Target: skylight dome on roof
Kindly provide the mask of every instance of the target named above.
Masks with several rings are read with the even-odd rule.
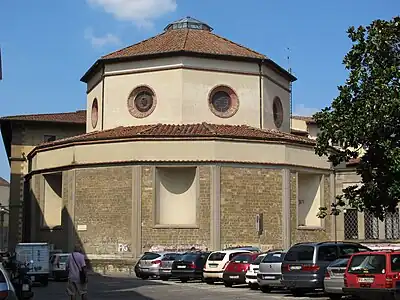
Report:
[[[189,16],[186,17],[171,23],[165,27],[164,31],[165,30],[187,29],[193,29],[211,31],[214,29],[205,23],[193,18]]]

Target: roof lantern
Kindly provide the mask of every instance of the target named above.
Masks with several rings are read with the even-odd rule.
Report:
[[[190,29],[201,30],[210,31],[210,33],[213,29],[207,24],[191,17],[189,16],[186,17],[171,23],[167,25],[164,29],[165,31],[181,29]]]

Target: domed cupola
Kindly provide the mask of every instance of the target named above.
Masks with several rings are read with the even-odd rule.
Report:
[[[211,32],[213,29],[207,24],[191,17],[189,16],[186,17],[171,23],[167,25],[164,29],[165,31],[183,29],[188,29],[203,30]]]

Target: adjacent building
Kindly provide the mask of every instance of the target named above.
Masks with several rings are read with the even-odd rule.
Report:
[[[385,219],[381,221],[369,212],[362,213],[351,207],[347,207],[337,218],[336,223],[336,228],[335,238],[339,240],[346,240],[359,241],[369,243],[395,243],[400,241],[400,220],[399,209],[394,213],[390,213],[386,215]],[[342,190],[350,186],[359,185],[361,181],[360,177],[356,172],[356,167],[360,159],[353,159],[346,164],[342,164],[335,168],[335,195],[342,194]],[[303,134],[309,138],[315,140],[319,131],[314,120],[310,117],[300,116],[292,116],[292,130],[298,134]],[[337,143],[334,147],[341,147]]]

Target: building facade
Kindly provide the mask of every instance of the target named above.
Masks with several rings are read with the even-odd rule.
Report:
[[[211,26],[191,18],[186,18],[168,25],[162,33],[152,38],[100,58],[81,79],[87,86],[86,133],[36,144],[26,156],[25,189],[25,240],[48,241],[58,248],[69,252],[76,243],[82,244],[88,258],[135,258],[141,253],[150,249],[186,249],[192,247],[216,249],[234,245],[258,245],[262,248],[288,247],[295,242],[331,240],[335,231],[333,218],[319,219],[316,215],[320,206],[328,206],[334,200],[335,182],[333,169],[326,157],[319,157],[314,154],[315,141],[290,128],[291,84],[296,78],[265,56],[214,34]],[[262,222],[256,224],[257,216]]]

